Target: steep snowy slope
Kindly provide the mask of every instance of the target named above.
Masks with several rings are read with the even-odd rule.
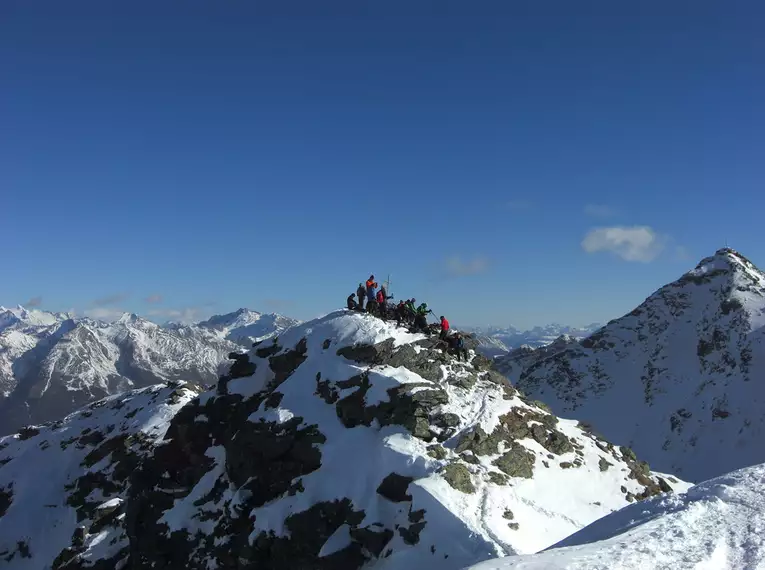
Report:
[[[216,315],[205,321],[198,323],[198,327],[216,331],[224,338],[249,347],[249,343],[261,341],[278,335],[291,326],[298,325],[300,321],[274,313],[268,314],[259,313],[245,308],[242,308],[232,313],[221,315]]]
[[[32,570],[88,567],[105,570],[119,568],[117,562],[127,556],[129,547],[126,531],[127,500],[131,473],[163,436],[174,413],[197,393],[184,386],[156,386],[99,401],[61,421],[48,425],[27,428],[19,434],[0,438],[0,566],[9,570]]]
[[[761,464],[722,476],[693,487],[685,494],[656,497],[640,504],[630,506],[603,518],[541,553],[525,556],[514,556],[488,561],[472,566],[470,570],[659,570],[691,569],[706,570],[762,570],[765,566],[765,465]]]
[[[204,384],[214,383],[218,366],[237,345],[206,329],[195,327],[179,327],[169,330],[134,315],[126,314],[116,322],[108,323],[86,319],[52,320],[51,324],[36,324],[21,320],[6,327],[0,334],[0,361],[5,397],[0,399],[0,434],[9,433],[29,423],[37,423],[59,418],[90,401],[133,388],[170,380],[182,380]]]
[[[765,389],[760,381],[765,370],[765,277],[752,263],[733,250],[724,248],[672,283],[661,288],[631,313],[614,321],[580,343],[531,365],[519,377],[518,388],[550,405],[554,412],[592,423],[596,430],[615,442],[631,446],[653,466],[697,482],[731,470],[765,461],[765,414]]]

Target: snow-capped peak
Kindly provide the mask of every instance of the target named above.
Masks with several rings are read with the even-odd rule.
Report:
[[[760,404],[765,398],[765,390],[758,380],[765,372],[765,275],[738,251],[725,248],[700,261],[697,266],[649,296],[640,306],[584,339],[543,358],[523,357],[521,369],[508,367],[523,391],[548,403],[556,413],[572,415],[591,424],[603,435],[631,446],[652,465],[693,480],[701,480],[765,460],[762,443],[765,421]]]
[[[264,314],[245,308],[241,308],[231,313],[217,315],[196,324],[199,327],[217,331],[224,337],[232,341],[242,343],[246,341],[253,342],[258,342],[279,334],[290,327],[296,325],[299,321],[276,313]]]

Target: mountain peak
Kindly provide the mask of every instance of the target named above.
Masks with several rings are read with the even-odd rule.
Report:
[[[699,481],[762,460],[759,432],[765,424],[757,402],[765,395],[760,382],[765,360],[765,275],[745,257],[731,248],[722,248],[673,282],[661,287],[631,312],[611,322],[587,338],[553,354],[536,354],[508,368],[508,374],[526,394],[546,402],[559,415],[569,414],[592,423],[603,435],[631,446],[653,466]]]
[[[135,323],[144,320],[136,314],[128,312],[124,312],[115,322],[120,323]]]

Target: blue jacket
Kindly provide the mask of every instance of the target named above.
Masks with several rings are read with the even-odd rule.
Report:
[[[371,286],[367,288],[367,299],[370,301],[374,301],[376,296],[376,288],[373,286]]]

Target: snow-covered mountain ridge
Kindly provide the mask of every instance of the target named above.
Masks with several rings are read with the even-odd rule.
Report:
[[[527,330],[521,330],[511,326],[506,328],[492,327],[470,327],[463,329],[475,335],[480,344],[479,349],[485,356],[492,357],[504,355],[515,349],[525,346],[537,348],[549,345],[562,336],[578,339],[585,338],[600,328],[601,324],[592,324],[585,327],[574,327],[553,323],[545,326],[537,326]]]
[[[275,313],[263,314],[245,308],[241,308],[234,312],[224,315],[216,315],[205,321],[197,323],[198,327],[216,331],[227,339],[249,347],[249,343],[261,341],[279,334],[285,330],[300,323],[301,321]]]
[[[747,259],[732,249],[721,249],[671,284],[662,287],[627,315],[613,321],[589,337],[541,359],[534,358],[509,372],[524,392],[547,403],[555,413],[572,416],[592,424],[597,431],[614,440],[630,445],[653,466],[697,481],[765,461],[765,417],[762,413],[765,391],[759,380],[765,372],[765,276]]]
[[[243,309],[229,315],[220,315],[197,325],[174,325],[161,326],[128,312],[112,323],[86,318],[76,318],[69,314],[30,310],[19,307],[15,309],[0,308],[0,434],[13,431],[28,423],[36,423],[59,418],[90,401],[133,388],[146,386],[170,380],[181,380],[208,385],[216,380],[218,367],[231,351],[253,344],[249,334],[254,332],[259,340],[277,334],[296,322],[278,315],[264,315]]]
[[[570,420],[559,419],[521,395],[489,367],[491,362],[471,351],[467,363],[441,351],[437,338],[411,333],[368,315],[339,311],[292,328],[234,358],[214,390],[190,399],[186,387],[152,388],[103,401],[50,426],[30,428],[0,440],[0,553],[5,552],[9,570],[80,568],[207,568],[246,567],[282,570],[298,568],[357,569],[373,564],[380,569],[431,568],[458,569],[493,556],[538,551],[618,508],[665,491],[685,491],[689,485],[651,472],[629,449],[611,445]],[[60,471],[54,480],[18,480],[21,472],[41,473],[40,465],[55,465]],[[31,524],[50,516],[56,526]],[[32,493],[34,484],[46,487],[42,493]]]

